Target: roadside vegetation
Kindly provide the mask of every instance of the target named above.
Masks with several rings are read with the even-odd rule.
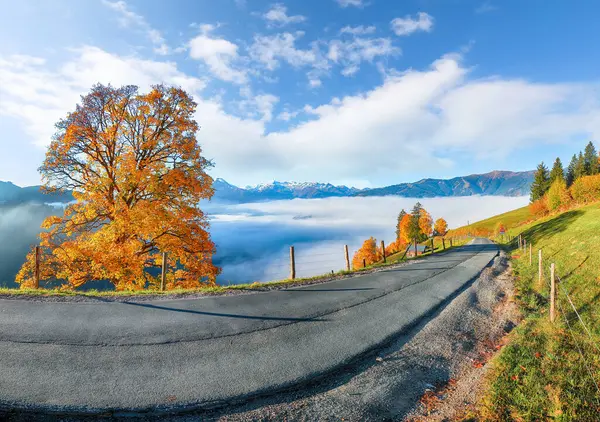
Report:
[[[357,250],[352,259],[352,268],[361,268],[365,265],[371,265],[383,262],[384,252],[387,260],[397,260],[404,259],[410,250],[414,256],[425,253],[425,248],[419,249],[418,245],[429,247],[431,253],[431,241],[433,240],[433,250],[450,246],[444,243],[448,232],[448,225],[445,219],[439,218],[434,221],[431,215],[418,201],[409,214],[403,208],[397,217],[396,230],[396,239],[391,243],[385,246],[385,252],[378,243],[374,237],[365,240],[361,248]],[[466,236],[461,236],[462,244],[466,243]]]
[[[568,421],[597,421],[600,413],[600,263],[600,165],[594,146],[590,143],[585,152],[575,156],[565,173],[559,159],[549,173],[542,163],[538,168],[532,189],[530,206],[497,216],[458,230],[474,233],[485,232],[501,244],[511,256],[515,278],[515,296],[522,313],[523,321],[509,336],[509,342],[491,362],[491,369],[478,408],[465,420],[506,421],[530,421],[545,420]],[[557,288],[557,319],[551,324],[549,317],[549,265],[554,262],[560,282]],[[517,235],[521,235],[532,247],[532,263],[528,249],[524,251],[518,244]],[[538,249],[543,251],[543,281],[538,280]],[[587,329],[583,327],[567,299],[565,292],[570,296]]]

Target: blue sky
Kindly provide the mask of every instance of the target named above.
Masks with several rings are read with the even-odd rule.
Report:
[[[283,1],[243,0],[55,0],[51,2],[0,0],[0,179],[23,185],[40,183],[36,169],[42,161],[56,121],[70,111],[95,82],[138,85],[144,90],[156,82],[179,85],[192,93],[198,103],[199,141],[207,157],[216,163],[210,174],[241,186],[277,180],[317,181],[364,186],[379,186],[431,177],[450,177],[498,169],[529,170],[542,160],[550,163],[558,155],[566,161],[600,132],[600,109],[597,72],[599,61],[595,30],[600,3],[594,1],[492,0],[294,0]]]

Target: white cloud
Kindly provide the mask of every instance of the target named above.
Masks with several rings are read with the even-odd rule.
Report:
[[[364,0],[336,0],[339,5],[344,8],[348,7],[349,6],[362,7],[366,4],[362,1]]]
[[[77,55],[75,59],[67,62],[54,72],[44,67],[44,60],[36,57],[10,56],[5,59],[0,56],[0,113],[14,117],[24,122],[23,128],[37,145],[48,145],[54,130],[54,124],[79,102],[79,96],[89,91],[92,85],[98,82],[110,83],[116,86],[128,84],[136,84],[147,90],[152,84],[161,82],[178,85],[189,91],[198,92],[204,88],[205,82],[201,79],[188,76],[177,69],[175,63],[146,60],[133,57],[118,57],[98,48],[86,46],[72,51]]]
[[[184,74],[174,63],[119,56],[94,47],[84,47],[70,52],[73,56],[58,67],[51,67],[43,58],[24,56],[0,57],[0,118],[12,117],[20,122],[25,132],[40,146],[50,143],[54,123],[67,114],[94,83],[136,84],[146,91],[151,84],[161,82],[179,85],[193,94],[198,105],[196,117],[202,127],[197,136],[206,157],[214,160],[216,166],[211,173],[237,184],[250,184],[272,179],[285,180],[397,180],[410,180],[425,168],[448,168],[453,162],[484,157],[494,166],[503,155],[510,157],[521,149],[557,143],[567,143],[580,136],[595,138],[600,137],[600,89],[595,84],[544,84],[521,80],[496,78],[469,80],[469,72],[456,55],[442,57],[426,69],[390,73],[382,84],[369,91],[303,108],[310,116],[288,129],[268,133],[265,126],[275,111],[276,97],[261,93],[248,108],[255,116],[243,118],[226,113],[219,100],[203,97],[204,80]]]
[[[424,12],[418,12],[416,19],[407,14],[404,18],[396,18],[391,21],[391,27],[395,34],[399,36],[406,36],[418,31],[430,32],[433,28],[434,20],[432,16]]]
[[[334,40],[329,43],[327,58],[335,63],[343,65],[342,75],[346,76],[350,76],[358,72],[360,65],[363,61],[372,62],[374,58],[400,54],[402,50],[392,45],[390,38],[369,38],[356,37],[348,41]]]
[[[340,34],[365,35],[374,33],[376,30],[376,26],[366,26],[366,27],[362,25],[359,26],[347,26],[343,27],[340,31]]]
[[[306,17],[301,15],[295,15],[291,16],[287,15],[287,7],[280,3],[275,3],[277,4],[272,5],[271,9],[262,16],[271,26],[277,26],[279,27],[295,23],[300,23],[306,21]]]
[[[165,40],[159,31],[151,27],[144,17],[130,10],[126,2],[122,0],[114,1],[102,0],[103,4],[118,13],[119,17],[119,23],[124,27],[136,27],[145,33],[154,46],[154,52],[161,55],[165,55],[169,54],[170,50]]]
[[[279,101],[279,97],[271,94],[265,94],[253,95],[252,91],[248,88],[244,88],[240,94],[246,98],[238,102],[238,106],[241,111],[246,113],[247,117],[254,119],[258,118],[260,121],[267,122],[271,121],[273,117],[273,111],[275,106]]]
[[[189,53],[191,58],[203,61],[208,67],[211,73],[218,78],[225,81],[243,84],[247,82],[246,71],[237,69],[232,65],[239,58],[237,45],[223,38],[217,38],[210,36],[210,32],[215,28],[211,25],[202,25],[201,28],[202,33],[189,41]]]
[[[305,33],[299,31],[294,34],[287,32],[269,36],[257,35],[254,37],[254,41],[249,50],[250,56],[255,60],[261,63],[269,70],[275,70],[279,65],[281,59],[294,67],[299,67],[316,63],[318,58],[318,51],[314,48],[305,50],[296,48],[295,41]]]

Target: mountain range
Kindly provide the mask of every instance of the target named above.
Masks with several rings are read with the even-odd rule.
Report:
[[[329,183],[295,182],[275,182],[242,188],[231,184],[220,178],[214,181],[215,194],[212,200],[238,203],[293,199],[298,198],[352,197],[361,196],[395,196],[421,198],[482,195],[509,196],[528,195],[533,178],[534,171],[521,172],[499,171],[494,171],[489,173],[457,177],[450,179],[423,179],[413,183],[404,183],[378,188],[357,189],[353,187],[335,186]],[[74,199],[70,193],[58,194],[43,194],[37,186],[19,187],[10,182],[0,182],[0,203],[18,203],[35,202],[39,203],[60,202],[69,202]]]

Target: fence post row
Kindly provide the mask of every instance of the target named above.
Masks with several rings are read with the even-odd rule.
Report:
[[[531,267],[532,263],[532,245],[530,242],[529,247],[529,264]]]
[[[161,277],[161,281],[160,290],[163,291],[165,290],[166,278],[167,258],[167,253],[163,251],[162,256]]]
[[[35,246],[35,250],[34,269],[34,288],[37,289],[39,288],[40,274],[40,248],[39,246]]]
[[[294,246],[290,246],[290,279],[295,279],[296,273],[295,265],[295,261]]]
[[[555,295],[556,291],[555,280],[555,265],[556,264],[552,263],[550,268],[551,272],[551,280],[550,301],[550,321],[553,323],[555,320],[555,299],[556,301]]]
[[[349,257],[348,246],[346,245],[344,245],[345,258],[346,264],[346,270],[349,271],[350,271],[350,262]]]

